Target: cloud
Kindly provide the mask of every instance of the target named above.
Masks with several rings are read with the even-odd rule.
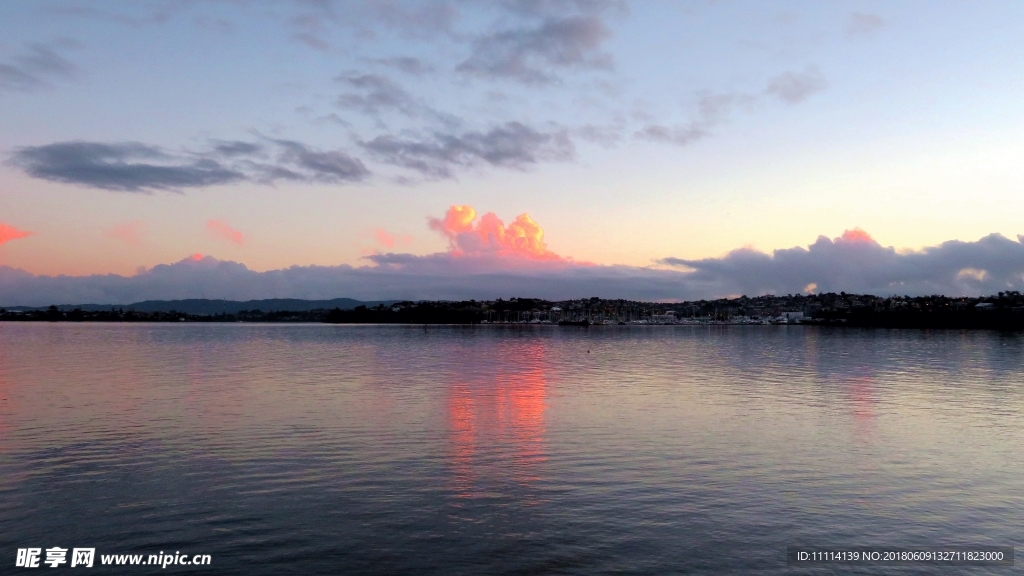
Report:
[[[302,9],[289,20],[293,30],[292,38],[317,50],[326,51],[331,49],[332,29],[339,27],[351,28],[362,38],[375,38],[383,28],[394,30],[405,36],[420,39],[453,34],[453,26],[459,14],[455,3],[437,1],[424,3],[385,0],[374,2],[335,2],[319,0],[309,0],[297,3]]]
[[[650,124],[634,133],[634,137],[644,140],[658,142],[671,143],[684,146],[693,143],[710,135],[709,127],[701,122],[694,122],[687,125],[679,126],[669,126]]]
[[[753,104],[769,95],[790,104],[796,104],[803,101],[811,95],[824,89],[827,84],[819,70],[813,66],[809,66],[802,72],[786,72],[770,79],[762,94],[758,95],[740,92],[734,93],[710,93],[700,94],[696,101],[696,113],[690,122],[672,125],[651,123],[634,132],[634,138],[656,142],[670,143],[682,146],[688,145],[712,135],[715,127],[728,122],[734,107]]]
[[[790,104],[795,104],[801,102],[811,95],[825,89],[827,83],[817,68],[810,65],[804,72],[787,72],[771,79],[765,90],[766,94],[773,95]]]
[[[548,71],[553,68],[588,68],[611,69],[612,59],[610,54],[599,51],[600,46],[611,34],[599,17],[590,15],[547,19],[535,28],[508,30],[482,36],[474,40],[472,54],[457,67],[458,71],[476,76],[514,79],[528,83],[551,82],[555,79]]]
[[[297,142],[286,140],[269,140],[269,147],[260,143],[214,141],[212,149],[201,153],[172,153],[155,146],[135,142],[109,143],[74,141],[18,148],[7,162],[36,178],[108,190],[132,192],[148,192],[156,190],[178,191],[188,188],[199,188],[247,181],[266,184],[279,180],[318,182],[353,182],[363,180],[370,174],[360,160],[340,151],[317,151]]]
[[[342,107],[352,109],[368,114],[377,114],[384,110],[395,110],[407,115],[413,115],[419,107],[410,94],[385,76],[370,74],[363,74],[351,76],[343,76],[336,79],[360,91],[340,95],[337,102]]]
[[[478,219],[474,208],[454,205],[443,218],[429,219],[430,226],[445,235],[451,244],[447,252],[423,255],[392,253],[367,255],[368,266],[297,266],[263,272],[250,271],[245,265],[196,254],[173,264],[155,266],[130,277],[109,274],[86,276],[38,276],[7,266],[0,267],[0,306],[67,304],[124,304],[150,299],[215,298],[241,300],[268,298],[449,299],[486,299],[515,296],[548,298],[554,300],[594,296],[640,300],[688,300],[742,294],[817,292],[977,295],[1024,289],[1024,235],[1013,241],[996,233],[974,242],[952,241],[907,254],[881,245],[863,231],[855,228],[832,240],[823,236],[807,248],[778,249],[769,254],[748,248],[736,250],[723,257],[694,260],[667,258],[659,262],[675,269],[598,265],[577,262],[548,252],[539,225],[525,214],[506,226],[491,213]]]
[[[189,7],[190,2],[184,1],[173,1],[171,2],[145,3],[133,3],[126,6],[137,11],[136,15],[114,12],[110,12],[92,7],[77,5],[57,5],[49,7],[48,10],[58,15],[65,16],[73,16],[111,22],[135,28],[140,28],[145,26],[165,24],[176,15]]]
[[[117,225],[105,231],[104,235],[108,237],[117,239],[129,245],[136,246],[141,246],[143,243],[143,237],[145,233],[145,223],[140,220],[136,220]]]
[[[543,230],[527,213],[520,214],[508,227],[491,211],[478,219],[475,209],[466,205],[452,205],[443,219],[431,218],[428,221],[430,228],[444,234],[450,241],[450,254],[457,257],[490,255],[500,257],[510,257],[534,260],[567,261],[568,260],[548,250],[543,238]]]
[[[388,135],[380,136],[361,144],[366,150],[372,153],[382,162],[415,170],[428,177],[437,178],[452,178],[454,166],[472,166],[484,163],[494,166],[520,169],[543,160],[568,160],[573,158],[575,153],[573,145],[565,130],[546,133],[537,131],[518,122],[509,122],[485,132],[472,131],[454,134],[437,133],[425,138],[401,138]]]
[[[611,147],[619,143],[623,138],[621,125],[600,126],[599,125],[588,124],[576,127],[572,131],[572,136],[607,147]]]
[[[892,247],[883,247],[863,230],[853,228],[834,240],[821,235],[811,246],[776,250],[769,254],[748,248],[736,250],[723,257],[696,260],[665,258],[661,262],[690,272],[688,282],[705,287],[715,294],[785,294],[806,291],[810,285],[816,292],[836,292],[869,293],[881,295],[910,294],[983,295],[1009,290],[1024,290],[1024,244],[995,233],[973,242],[953,240],[918,251],[899,252]]]
[[[206,225],[206,229],[209,235],[214,238],[225,240],[234,244],[241,245],[245,243],[245,235],[240,231],[231,226],[223,220],[212,219],[207,221]]]
[[[0,246],[10,241],[24,238],[33,234],[32,232],[21,230],[13,226],[2,223],[0,223]]]
[[[360,181],[368,177],[370,173],[359,159],[350,156],[342,151],[317,151],[295,141],[281,140],[272,140],[283,149],[278,158],[279,162],[285,166],[290,166],[300,170],[296,178],[292,172],[288,178],[303,181],[323,182],[331,183]],[[267,175],[273,179],[276,172],[282,166],[273,166],[271,170]]]
[[[701,94],[697,100],[697,113],[695,118],[688,123],[674,126],[654,124],[649,124],[635,133],[634,137],[650,141],[671,143],[684,146],[692,143],[711,135],[711,130],[717,125],[725,122],[734,105],[738,103],[751,103],[755,98],[744,94]]]
[[[388,58],[369,59],[370,62],[396,69],[407,74],[417,76],[434,71],[434,67],[418,58],[412,57],[394,57]]]
[[[67,80],[76,77],[78,69],[74,64],[57,53],[52,47],[40,44],[28,44],[23,51],[6,62],[0,62],[0,92],[7,90],[16,91],[28,91],[49,86],[51,80]]]
[[[382,228],[380,228],[375,230],[375,236],[379,244],[387,248],[394,248],[396,244],[409,244],[412,240],[412,236],[408,234],[394,234]]]
[[[134,192],[156,189],[168,190],[230,183],[244,179],[244,175],[210,158],[188,161],[170,156],[156,147],[133,142],[112,144],[81,142],[61,142],[40,146],[19,148],[13,156],[11,162],[33,177],[53,181],[86,185],[91,187]]]
[[[198,253],[173,264],[156,266],[130,277],[116,275],[68,276],[38,276],[9,267],[0,267],[0,306],[76,303],[122,304],[151,299],[207,298],[246,299],[285,297],[319,299],[343,295],[363,299],[457,299],[511,297],[527,295],[555,299],[595,295],[641,299],[667,299],[683,297],[685,274],[676,271],[620,266],[595,266],[560,257],[547,250],[540,226],[525,213],[506,226],[491,212],[478,219],[470,206],[452,206],[443,218],[429,219],[430,226],[448,238],[452,245],[447,252],[424,255],[387,253],[369,256],[367,266],[305,266],[256,273],[240,263],[221,261]],[[383,243],[402,240],[380,229]]]
[[[885,25],[885,21],[880,17],[874,14],[866,13],[852,13],[850,15],[846,30],[846,34],[851,37],[866,36],[870,35]]]
[[[625,3],[620,0],[500,0],[499,5],[511,12],[529,16],[549,16],[554,14],[575,13],[591,14],[600,12],[612,7],[625,8]]]
[[[262,272],[252,271],[242,264],[200,255],[191,256],[173,264],[159,265],[129,277],[111,274],[84,276],[39,276],[7,266],[0,266],[0,306],[44,306],[52,304],[125,304],[150,299],[208,298],[242,300],[284,297],[322,299],[346,296],[361,299],[478,299],[519,296],[528,296],[555,299],[596,296],[665,300],[684,296],[683,272],[619,266],[582,266],[564,262],[524,260],[522,265],[510,269],[507,259],[490,256],[457,256],[442,253],[426,256],[387,254],[368,257],[376,266],[298,266]]]

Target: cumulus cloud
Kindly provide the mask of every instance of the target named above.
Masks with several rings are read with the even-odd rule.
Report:
[[[0,92],[7,90],[16,91],[28,91],[49,86],[52,80],[67,80],[72,78],[78,73],[78,67],[55,51],[53,47],[40,44],[28,44],[23,51],[5,62],[0,62]]]
[[[1024,244],[995,233],[973,242],[955,240],[914,252],[900,252],[892,247],[883,247],[862,230],[853,229],[834,239],[821,236],[807,248],[797,247],[767,253],[748,248],[736,250],[723,257],[696,260],[665,258],[660,262],[688,271],[687,282],[702,286],[716,294],[785,294],[805,291],[867,293],[880,295],[907,294],[983,295],[1009,290],[1024,290]]]
[[[245,235],[240,231],[232,227],[226,221],[215,219],[207,220],[206,227],[207,233],[214,238],[224,240],[239,245],[245,244]]]
[[[139,219],[132,221],[116,225],[104,232],[105,236],[119,240],[131,246],[139,246],[144,243],[145,223]]]
[[[600,46],[611,34],[600,18],[593,15],[579,15],[548,19],[536,27],[502,31],[479,37],[474,41],[472,54],[457,67],[458,71],[476,76],[508,78],[530,83],[551,82],[556,78],[549,71],[554,68],[612,68],[612,58],[610,54],[599,51]]]
[[[517,122],[509,122],[484,132],[472,131],[457,133],[436,133],[426,138],[402,138],[384,134],[361,144],[383,162],[414,170],[425,176],[435,178],[452,178],[454,166],[472,166],[482,163],[501,167],[521,169],[542,160],[568,160],[574,157],[574,147],[565,130],[550,132],[541,132]]]
[[[212,149],[201,153],[169,152],[159,147],[136,142],[110,143],[73,141],[17,148],[7,163],[25,171],[28,175],[41,179],[115,191],[146,192],[157,190],[177,191],[247,181],[268,184],[278,180],[318,182],[351,182],[363,180],[370,174],[361,161],[342,151],[317,151],[297,142],[286,140],[270,140],[266,143],[213,141]]]
[[[2,223],[0,223],[0,246],[10,241],[24,238],[34,234],[31,232],[19,229],[13,226]]]
[[[803,101],[811,95],[824,90],[827,84],[819,70],[815,66],[810,66],[802,72],[787,72],[769,80],[765,93],[776,97],[790,104],[796,104]]]
[[[548,250],[543,238],[543,229],[526,213],[521,214],[507,226],[492,212],[488,212],[478,219],[475,209],[466,205],[453,205],[448,210],[443,219],[431,218],[428,221],[430,228],[443,234],[449,239],[451,255],[457,257],[490,255],[500,257],[513,257],[534,260],[564,261],[568,260]]]

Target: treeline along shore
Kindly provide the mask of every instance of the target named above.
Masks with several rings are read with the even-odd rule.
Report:
[[[657,303],[595,298],[557,301],[528,298],[517,298],[482,301],[389,301],[366,303],[345,299],[345,307],[312,307],[309,301],[294,300],[276,301],[267,307],[294,308],[262,310],[223,306],[224,312],[204,313],[213,301],[194,300],[159,303],[147,302],[144,311],[131,306],[51,306],[44,308],[0,308],[0,321],[17,322],[287,322],[349,324],[558,324],[569,326],[715,324],[759,325],[764,324],[803,324],[858,327],[911,328],[979,328],[1013,330],[1024,330],[1024,294],[1013,291],[986,297],[906,296],[885,297],[839,293],[728,298],[670,303]]]

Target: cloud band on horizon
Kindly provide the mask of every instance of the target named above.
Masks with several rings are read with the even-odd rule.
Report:
[[[370,266],[297,266],[257,273],[240,263],[195,255],[173,264],[159,265],[130,277],[109,274],[86,276],[39,276],[7,266],[0,267],[0,305],[97,304],[123,304],[150,299],[212,298],[242,300],[269,298],[324,299],[346,297],[368,300],[397,299],[488,299],[517,296],[558,300],[593,296],[654,301],[709,299],[729,296],[796,293],[808,291],[922,295],[980,295],[1024,288],[1024,236],[1015,241],[995,233],[973,242],[951,241],[909,253],[881,246],[864,231],[855,228],[834,239],[821,236],[807,248],[797,247],[767,253],[744,247],[719,258],[693,259],[665,258],[657,262],[672,269],[580,263],[548,251],[540,226],[524,213],[507,226],[491,212],[478,219],[471,206],[452,206],[443,218],[430,218],[430,227],[450,239],[449,251],[423,255],[392,253],[367,256]]]

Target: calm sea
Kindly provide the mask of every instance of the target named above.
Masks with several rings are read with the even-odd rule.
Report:
[[[100,574],[632,574],[1011,573],[1020,567],[790,568],[785,562],[787,545],[924,547],[955,544],[1021,546],[1024,533],[1024,336],[991,332],[849,330],[793,326],[645,327],[405,327],[401,326],[4,324],[0,327],[0,573],[36,573],[14,567],[18,548],[96,548],[94,568],[58,568]],[[210,566],[100,566],[102,554],[210,554]]]

